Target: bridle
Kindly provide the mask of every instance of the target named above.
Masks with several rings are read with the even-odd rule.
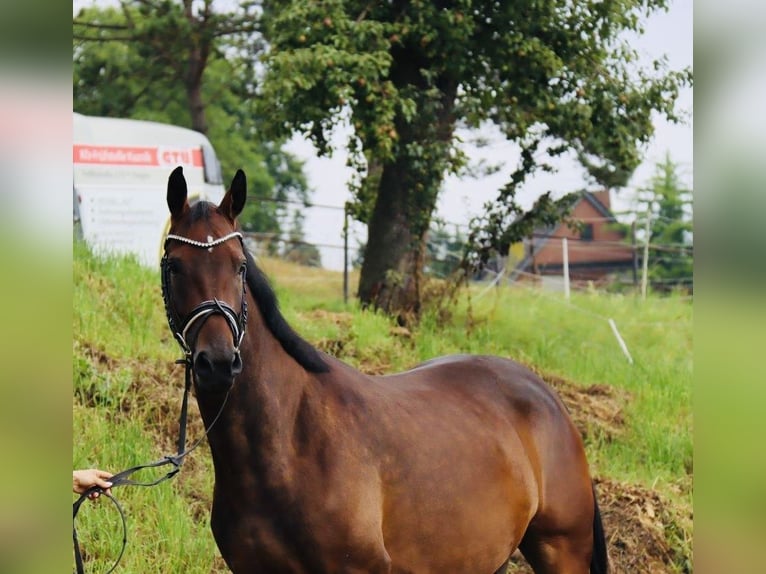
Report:
[[[179,436],[176,455],[168,455],[154,462],[135,466],[122,471],[109,478],[113,488],[127,485],[148,487],[157,485],[173,477],[180,471],[184,458],[198,447],[221,416],[229,396],[228,391],[222,402],[220,409],[204,433],[190,448],[186,449],[186,428],[188,412],[188,398],[191,387],[193,368],[193,349],[188,340],[188,336],[193,326],[198,324],[197,333],[207,319],[214,314],[220,314],[225,318],[234,338],[236,357],[240,356],[240,346],[246,332],[247,314],[246,289],[246,269],[241,269],[242,289],[241,310],[238,314],[232,307],[216,298],[202,302],[193,309],[181,323],[179,329],[175,320],[175,309],[169,292],[170,272],[167,249],[168,241],[173,240],[209,250],[236,236],[245,249],[241,232],[235,231],[215,240],[210,239],[207,243],[168,233],[164,243],[165,250],[161,262],[161,273],[162,295],[169,327],[184,353],[184,357],[175,363],[185,365],[185,387],[179,421]],[[122,547],[116,560],[106,574],[111,574],[120,562],[125,550],[127,539],[127,529],[124,511],[114,497],[98,486],[93,486],[83,492],[73,506],[73,538],[76,569],[77,574],[85,574],[82,557],[74,521],[84,500],[94,493],[102,494],[111,500],[117,508],[122,521],[123,532]],[[141,482],[128,478],[141,469],[162,467],[166,465],[173,465],[172,469],[163,476],[151,482]]]
[[[231,331],[235,342],[235,354],[239,357],[241,343],[245,333],[247,320],[246,283],[245,268],[241,270],[242,289],[241,310],[239,314],[230,306],[216,298],[202,302],[194,308],[178,326],[175,321],[175,310],[170,297],[169,288],[171,269],[168,261],[167,242],[173,240],[178,241],[198,248],[211,250],[215,247],[234,237],[238,237],[244,250],[244,245],[241,232],[235,231],[223,237],[205,243],[177,235],[167,234],[165,241],[165,251],[161,261],[162,294],[168,323],[171,331],[181,347],[187,360],[191,362],[192,348],[187,340],[191,329],[198,323],[197,331],[210,316],[217,314],[224,316]]]

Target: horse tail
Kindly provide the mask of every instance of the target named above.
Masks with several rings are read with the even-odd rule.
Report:
[[[607,574],[608,570],[607,549],[606,540],[602,522],[601,515],[596,498],[595,485],[592,485],[594,500],[593,540],[593,549],[590,568],[590,574]]]

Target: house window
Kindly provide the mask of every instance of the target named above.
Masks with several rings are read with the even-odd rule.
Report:
[[[584,224],[581,230],[581,234],[580,238],[585,241],[589,241],[593,240],[593,224]]]

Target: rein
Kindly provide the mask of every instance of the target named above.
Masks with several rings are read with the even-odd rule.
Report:
[[[228,401],[230,390],[226,394],[218,412],[205,431],[190,448],[186,449],[186,429],[188,417],[188,397],[191,389],[193,369],[192,350],[186,338],[191,327],[199,320],[201,326],[207,317],[213,314],[220,314],[225,317],[234,337],[235,343],[235,352],[239,355],[239,348],[244,337],[247,318],[247,307],[245,295],[245,271],[242,272],[243,287],[242,300],[242,310],[239,316],[230,306],[216,299],[205,301],[192,310],[182,324],[181,329],[176,328],[169,292],[169,271],[167,263],[167,251],[161,261],[162,295],[168,322],[174,336],[184,352],[184,357],[174,362],[185,366],[185,385],[179,421],[179,437],[177,443],[177,454],[169,455],[150,463],[134,466],[112,475],[108,480],[112,483],[111,489],[121,486],[135,486],[148,487],[155,486],[173,477],[180,471],[184,458],[196,449],[207,436],[220,417]],[[123,533],[122,546],[117,559],[105,574],[110,574],[115,570],[122,558],[127,544],[127,525],[124,511],[116,499],[102,488],[94,485],[82,493],[73,505],[73,540],[76,569],[76,574],[84,574],[84,567],[76,527],[74,522],[82,504],[91,494],[98,493],[109,498],[116,507],[121,517]],[[165,241],[176,240],[201,248],[211,249],[231,238],[238,237],[242,242],[242,233],[234,232],[219,239],[205,243],[179,236],[168,234]],[[128,478],[137,471],[149,468],[157,468],[172,465],[172,469],[158,479],[148,482],[138,481]]]

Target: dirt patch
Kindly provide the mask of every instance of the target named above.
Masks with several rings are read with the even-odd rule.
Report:
[[[609,555],[613,565],[612,572],[643,574],[673,572],[692,572],[691,555],[692,510],[670,500],[651,490],[634,485],[621,483],[607,479],[597,479],[597,494],[608,541]]]
[[[538,372],[541,377],[555,390],[564,403],[581,435],[587,440],[610,441],[622,432],[625,422],[623,415],[623,405],[627,404],[630,399],[630,395],[627,391],[621,390],[605,384],[595,384],[588,386],[579,385],[556,375]]]

